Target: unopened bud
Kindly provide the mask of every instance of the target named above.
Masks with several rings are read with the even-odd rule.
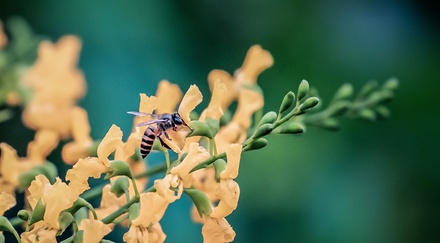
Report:
[[[191,121],[190,126],[193,130],[189,135],[188,133],[188,137],[197,136],[202,136],[207,137],[210,139],[214,138],[213,137],[209,127],[207,123],[199,121]]]
[[[257,139],[264,136],[268,134],[273,130],[274,126],[271,124],[263,124],[263,125],[257,128],[253,136],[254,139]]]
[[[110,191],[118,197],[119,197],[125,194],[125,192],[127,192],[129,185],[129,181],[127,177],[119,177],[117,180],[112,183]]]
[[[299,134],[304,132],[305,130],[305,129],[301,124],[294,122],[289,122],[289,123],[282,125],[281,130],[280,128],[279,133],[284,134]]]
[[[337,119],[331,118],[327,118],[323,120],[318,124],[323,128],[332,131],[336,131],[340,129],[339,121]]]
[[[110,164],[109,169],[106,173],[106,175],[104,178],[104,179],[108,179],[117,176],[126,176],[131,179],[133,179],[132,173],[130,167],[126,162],[118,160],[114,161],[113,160]]]
[[[271,112],[266,113],[261,119],[257,127],[259,127],[263,125],[264,124],[273,124],[277,118],[277,114],[273,111],[269,111]]]
[[[375,115],[374,111],[373,111],[370,109],[364,109],[360,110],[358,114],[360,118],[370,121],[374,121],[376,119],[376,115]]]
[[[375,111],[377,116],[379,117],[377,118],[384,119],[388,119],[390,116],[390,112],[388,108],[384,106],[377,106],[376,108],[375,106]]]
[[[319,102],[319,98],[315,97],[310,97],[304,101],[299,107],[300,110],[303,111],[310,109],[316,106]]]
[[[41,199],[40,199],[35,206],[35,207],[32,212],[28,225],[30,226],[37,222],[41,220],[43,220],[45,211],[46,210],[46,206],[42,203]]]
[[[282,101],[281,105],[279,109],[279,114],[280,114],[287,110],[292,106],[295,99],[295,94],[291,91],[289,91],[284,97]]]
[[[135,203],[129,207],[129,218],[130,222],[134,220],[139,217],[140,213],[140,205],[139,203]]]
[[[184,189],[184,191],[191,199],[196,207],[201,218],[205,215],[210,215],[212,212],[212,205],[206,194],[201,191],[197,189]]]
[[[4,231],[15,232],[15,230],[11,223],[10,222],[6,217],[2,216],[0,216],[0,231]]]
[[[268,144],[267,140],[263,138],[259,138],[243,148],[244,151],[248,151],[260,149],[264,147]]]
[[[17,213],[17,217],[21,219],[23,221],[27,221],[29,219],[30,215],[29,211],[23,209],[21,210]]]
[[[362,87],[362,88],[359,93],[357,97],[358,100],[361,100],[367,97],[373,92],[378,89],[379,86],[377,82],[378,81],[372,80],[368,82]]]
[[[208,116],[205,120],[205,121],[209,128],[211,136],[214,137],[217,133],[219,129],[220,125],[220,123],[219,121],[209,117]]]
[[[220,182],[220,176],[221,172],[222,172],[226,169],[226,165],[227,165],[225,160],[221,159],[217,159],[213,164],[214,165],[215,173],[215,178],[217,182]]]
[[[389,90],[394,90],[398,88],[399,84],[399,82],[397,78],[391,78],[389,79],[384,83],[383,88]]]
[[[308,94],[309,90],[309,84],[306,80],[302,80],[302,81],[299,86],[297,94],[297,100],[300,101]]]
[[[346,83],[339,88],[334,96],[333,101],[335,101],[350,98],[352,96],[353,92],[353,86],[351,84],[347,83]]]
[[[351,104],[349,101],[341,100],[339,101],[334,102],[336,103],[331,104],[329,108],[326,111],[327,115],[330,116],[338,116],[343,114],[349,110]]]

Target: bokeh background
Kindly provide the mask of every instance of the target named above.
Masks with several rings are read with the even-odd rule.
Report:
[[[131,129],[132,119],[125,111],[137,109],[139,92],[154,94],[160,79],[166,79],[178,84],[184,91],[195,82],[208,97],[207,75],[211,69],[223,69],[231,73],[241,65],[247,49],[255,43],[272,52],[276,64],[260,76],[259,83],[264,91],[266,100],[265,111],[276,110],[286,91],[294,90],[303,78],[319,90],[325,104],[339,86],[349,81],[357,90],[371,78],[382,82],[391,77],[397,77],[401,82],[394,101],[390,105],[392,116],[389,121],[372,123],[344,119],[342,130],[335,133],[312,128],[300,136],[269,136],[269,146],[262,150],[244,154],[238,179],[241,189],[239,208],[227,218],[237,233],[235,242],[440,242],[440,192],[439,127],[440,45],[438,8],[427,1],[394,0],[352,1],[337,0],[333,1],[125,1],[0,1],[0,19],[7,21],[12,16],[23,16],[36,32],[54,41],[66,34],[76,34],[82,39],[83,45],[79,66],[84,71],[88,86],[88,94],[79,104],[88,110],[94,138],[101,138],[113,123],[118,124],[127,135]],[[189,216],[190,200],[185,197],[170,206],[161,223],[167,235],[167,242],[202,242],[201,226],[192,223]],[[1,124],[0,141],[10,143],[24,156],[27,142],[33,139],[33,133],[21,124],[19,111],[14,118]],[[126,229],[118,228],[108,238],[120,239]],[[160,154],[151,159],[161,161]]]

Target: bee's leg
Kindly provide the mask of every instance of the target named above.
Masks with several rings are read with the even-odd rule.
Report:
[[[165,134],[166,138],[171,141],[173,139],[171,139],[166,131],[163,131],[163,134]]]
[[[167,149],[171,149],[163,140],[159,134],[157,137],[159,140],[162,146],[163,147]]]

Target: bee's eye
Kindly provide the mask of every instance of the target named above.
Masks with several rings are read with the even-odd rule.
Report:
[[[181,125],[183,124],[183,120],[180,118],[181,117],[176,114],[173,114],[173,120],[176,125]]]

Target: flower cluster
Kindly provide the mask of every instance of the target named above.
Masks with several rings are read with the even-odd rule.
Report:
[[[74,233],[63,242],[99,242],[119,224],[128,228],[122,240],[129,243],[148,242],[164,242],[166,238],[160,223],[169,205],[186,195],[194,202],[191,214],[194,221],[203,224],[202,231],[204,242],[233,242],[236,233],[226,219],[237,208],[240,195],[240,185],[234,180],[238,177],[242,152],[263,148],[268,143],[263,137],[269,134],[293,134],[305,132],[305,125],[327,126],[339,115],[364,118],[369,114],[386,114],[384,102],[389,101],[398,83],[393,79],[387,82],[382,88],[371,85],[364,89],[355,101],[349,101],[350,92],[345,88],[341,88],[328,108],[319,112],[314,112],[320,100],[309,89],[309,84],[304,79],[300,84],[296,95],[291,91],[286,94],[277,113],[273,111],[263,114],[264,99],[262,91],[256,82],[259,74],[274,64],[269,52],[256,45],[250,48],[241,67],[232,75],[222,70],[214,70],[207,75],[211,94],[209,105],[198,114],[195,108],[202,102],[203,96],[198,87],[192,84],[184,95],[179,86],[162,79],[155,95],[140,94],[138,114],[178,114],[189,128],[182,126],[167,130],[154,115],[134,117],[132,130],[127,139],[123,141],[123,131],[116,125],[112,125],[104,137],[96,142],[90,137],[90,127],[86,110],[78,106],[77,102],[85,93],[85,80],[81,71],[76,67],[81,47],[81,41],[76,36],[64,36],[55,43],[44,41],[39,45],[37,59],[21,80],[33,93],[22,114],[24,124],[36,132],[34,140],[29,143],[25,157],[18,157],[15,149],[5,143],[1,143],[0,174],[0,215],[12,208],[16,204],[15,191],[25,191],[25,207],[17,213],[17,218],[9,220],[0,216],[0,230],[13,232],[18,242],[57,242],[57,237],[66,234],[68,228]],[[161,141],[155,141],[152,150],[163,152],[166,161],[157,167],[149,167],[140,155],[140,146],[148,128],[155,130]],[[47,157],[58,145],[60,140],[68,140],[62,148],[62,157],[65,163],[71,166],[63,180],[58,176],[55,164],[47,161]],[[108,182],[100,187],[90,188],[89,178],[97,179],[103,177]],[[163,173],[162,177],[153,181],[151,187],[147,188],[148,176],[155,173]],[[0,22],[0,51],[7,41]],[[88,200],[100,196],[101,200],[98,207],[93,207]],[[20,236],[15,228],[22,224],[26,227]],[[168,149],[172,150],[177,158],[172,162]],[[231,108],[232,102],[236,102],[236,109]],[[145,122],[149,126],[137,126]],[[0,231],[0,242],[3,236]]]

